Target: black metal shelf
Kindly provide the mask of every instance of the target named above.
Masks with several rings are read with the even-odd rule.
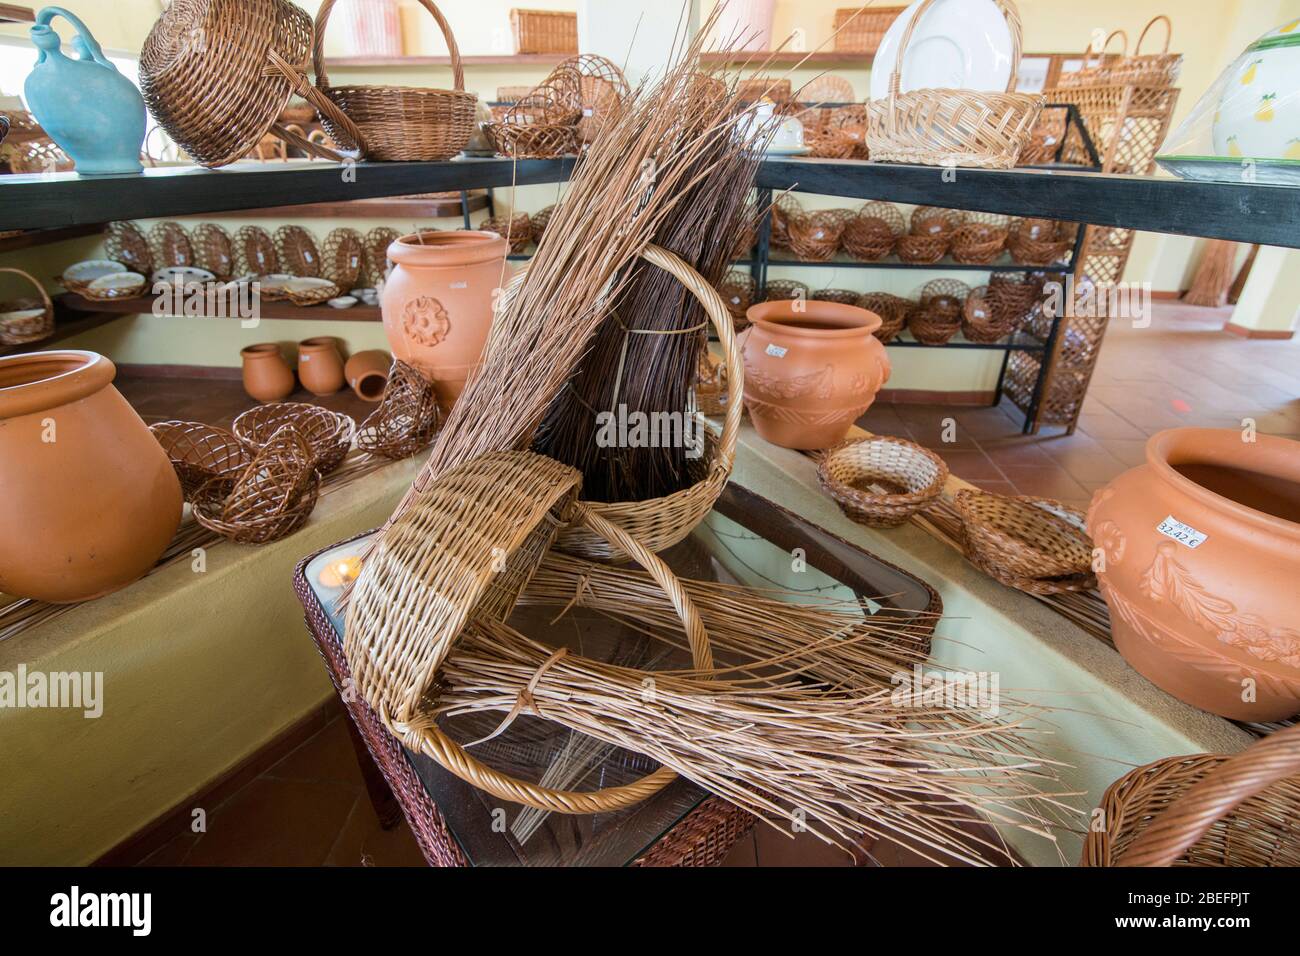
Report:
[[[986,265],[977,265],[958,263],[947,257],[937,263],[929,264],[906,263],[891,255],[883,260],[861,261],[840,253],[829,261],[811,261],[785,257],[768,257],[767,266],[826,268],[852,268],[873,269],[939,271],[1001,272],[1018,273],[1048,272],[1068,270],[1073,267],[1068,263],[1059,263],[1048,266],[1027,265],[1015,262],[1007,255],[1002,256],[997,262]],[[734,260],[732,265],[749,267],[753,265],[755,259]]]
[[[1005,339],[992,343],[977,343],[968,341],[959,334],[942,345],[929,345],[916,341],[906,331],[888,343],[885,347],[918,348],[936,350],[952,349],[963,350],[1044,352],[1046,348],[1045,342],[1025,333],[1017,333]]]

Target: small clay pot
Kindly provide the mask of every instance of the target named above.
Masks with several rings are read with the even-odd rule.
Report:
[[[181,519],[183,504],[180,484],[166,453],[137,414],[111,384],[116,374],[113,362],[93,352],[67,350],[43,352],[0,358],[0,551],[0,592],[57,604],[91,600],[120,588],[147,574],[170,543]]]
[[[348,360],[344,368],[344,375],[347,383],[358,397],[367,402],[380,402],[387,383],[392,362],[391,356],[383,350],[367,350],[353,354]]]
[[[344,364],[335,338],[324,336],[303,340],[299,344],[298,378],[305,389],[318,396],[327,396],[337,392],[345,385]]]
[[[274,343],[262,343],[245,347],[241,352],[243,367],[242,379],[246,394],[260,402],[271,402],[283,400],[293,392],[295,387],[294,374],[285,361],[278,345]]]
[[[871,406],[878,391],[890,376],[891,364],[883,346],[873,333],[882,326],[882,317],[865,309],[827,301],[811,300],[803,302],[773,301],[751,307],[747,313],[752,327],[744,333],[743,353],[745,369],[744,401],[760,437],[790,449],[809,450],[828,448],[844,440],[854,422]]]

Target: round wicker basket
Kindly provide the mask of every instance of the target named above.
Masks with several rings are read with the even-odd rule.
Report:
[[[166,453],[180,480],[185,499],[190,501],[202,486],[215,480],[224,479],[226,484],[222,497],[229,492],[236,478],[251,464],[253,456],[247,447],[232,432],[203,423],[180,421],[168,421],[150,425],[150,430]]]
[[[852,520],[875,527],[897,527],[938,499],[948,479],[949,469],[938,455],[912,442],[898,438],[882,436],[846,442],[827,451],[818,465],[818,476],[822,487]]]
[[[215,478],[199,487],[191,499],[195,519],[202,526],[233,541],[249,544],[267,543],[290,534],[304,523],[314,508],[319,494],[320,476],[313,463],[313,453],[305,439],[290,426],[284,426],[259,449],[248,466],[232,481],[225,477]]]
[[[310,404],[281,402],[261,405],[244,412],[234,420],[232,430],[239,440],[256,450],[260,450],[273,439],[282,428],[288,426],[306,441],[313,454],[313,466],[324,477],[341,465],[351,446],[356,430],[355,423],[350,416]]]
[[[1092,574],[1093,546],[1085,531],[1083,516],[1052,499],[1028,497],[1009,497],[965,488],[956,496],[956,507],[962,519],[964,544],[968,558],[1004,583],[1026,590],[1022,583],[1036,583],[1044,589],[1075,590],[1095,586],[1095,578]]]
[[[909,314],[915,304],[904,298],[884,292],[871,292],[861,295],[855,304],[859,307],[879,315],[883,325],[873,333],[883,344],[888,344],[905,328]]]
[[[54,313],[52,301],[42,285],[35,277],[20,269],[9,267],[0,267],[0,273],[19,275],[36,289],[37,296],[0,302],[0,345],[19,345],[37,342],[49,337],[54,332]]]

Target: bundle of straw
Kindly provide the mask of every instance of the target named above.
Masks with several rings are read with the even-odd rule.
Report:
[[[1221,307],[1227,302],[1229,289],[1233,281],[1237,247],[1235,242],[1223,240],[1212,240],[1207,245],[1199,263],[1190,288],[1183,294],[1182,301],[1191,305],[1207,307]]]

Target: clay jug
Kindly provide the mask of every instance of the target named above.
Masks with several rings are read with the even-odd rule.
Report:
[[[314,395],[325,396],[338,392],[344,385],[344,364],[335,338],[326,336],[307,339],[299,343],[298,379],[304,387]]]
[[[347,383],[358,397],[369,402],[377,402],[381,400],[389,377],[392,359],[388,353],[381,350],[366,350],[352,355],[345,364],[344,372]]]
[[[843,440],[856,419],[870,407],[879,389],[888,379],[892,368],[883,346],[872,333],[882,325],[881,317],[862,308],[825,301],[770,301],[753,306],[746,312],[752,326],[744,334],[743,353],[745,368],[744,400],[759,435],[774,444],[793,449],[808,450],[827,448]]]
[[[495,233],[475,231],[449,231],[401,237],[389,246],[387,256],[395,264],[382,290],[381,307],[384,326],[394,355],[434,381],[438,402],[447,411],[460,395],[472,370],[479,364],[492,321],[495,294],[507,277],[504,272],[506,240]]]
[[[1300,712],[1300,623],[1296,620],[1297,584],[1300,580],[1300,443],[1259,434],[1248,442],[1239,430],[1189,429],[1163,431],[1147,441],[1146,463],[1121,475],[1095,495],[1088,514],[1088,529],[1098,550],[1097,571],[1101,592],[1109,607],[1115,646],[1131,665],[1153,683],[1185,702],[1228,718],[1253,722],[1278,721]]]
[[[242,378],[246,393],[257,401],[265,403],[282,400],[291,394],[295,387],[294,373],[290,370],[282,355],[279,345],[274,343],[263,343],[246,347],[240,351],[243,365]]]
[[[130,584],[151,569],[171,541],[181,519],[183,505],[179,481],[165,453],[138,415],[112,385],[115,365],[96,352],[52,351],[0,358],[0,541],[0,592],[55,603],[68,603],[93,599]]]

